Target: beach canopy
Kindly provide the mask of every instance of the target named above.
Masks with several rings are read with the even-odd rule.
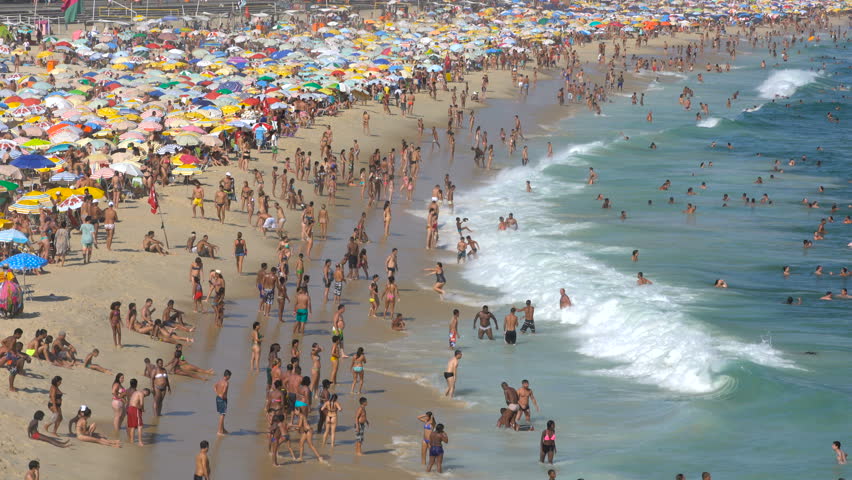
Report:
[[[13,270],[26,270],[40,268],[47,265],[48,261],[42,257],[28,253],[21,253],[8,258],[0,264],[0,266],[7,266]]]
[[[27,155],[22,155],[12,161],[11,165],[21,169],[51,168],[55,166],[54,162],[41,155],[29,154]]]
[[[28,237],[23,233],[17,230],[13,229],[0,231],[0,242],[14,242],[24,244],[28,243],[29,241]]]

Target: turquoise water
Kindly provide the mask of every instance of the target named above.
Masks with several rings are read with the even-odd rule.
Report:
[[[458,192],[455,212],[444,214],[442,261],[454,263],[455,216],[467,216],[483,251],[479,259],[449,272],[451,299],[474,307],[487,303],[501,321],[509,307],[530,298],[537,307],[538,336],[521,338],[517,347],[476,340],[470,327],[473,309],[462,317],[460,399],[467,403],[463,413],[435,411],[440,419],[452,420],[447,461],[449,475],[461,478],[545,478],[546,468],[537,464],[539,433],[497,431],[493,426],[504,401],[499,385],[504,379],[514,386],[529,378],[543,411],[532,418],[538,430],[551,418],[558,426],[557,468],[561,478],[612,479],[672,478],[679,471],[697,479],[705,469],[721,479],[831,479],[850,474],[848,468],[835,465],[831,441],[849,442],[852,347],[852,300],[818,301],[828,289],[836,294],[850,282],[835,276],[812,276],[817,264],[834,273],[851,262],[852,225],[841,224],[852,202],[848,92],[833,89],[852,82],[849,51],[826,43],[810,46],[779,67],[758,68],[764,53],[742,52],[731,74],[704,73],[705,83],[697,83],[696,72],[683,75],[646,75],[645,107],[632,106],[627,92],[603,106],[603,117],[584,113],[538,129],[527,141],[533,161],[519,168],[520,156],[496,155],[502,170],[475,189]],[[395,369],[439,390],[444,386],[439,374],[448,355],[444,328],[434,328],[386,345],[372,345],[367,349],[406,351]],[[528,130],[534,126],[536,106],[552,102],[554,88],[542,86],[527,102],[496,102],[493,111],[518,111]],[[396,439],[402,467],[418,471],[417,424]],[[824,239],[808,250],[801,248],[835,201],[839,207]],[[484,116],[482,124],[492,138],[512,120],[509,114]],[[497,218],[512,212],[519,221],[519,232],[497,232]],[[692,111],[684,111],[676,99],[686,84],[695,91]],[[559,288],[565,288],[577,306],[563,312],[558,309]],[[711,116],[695,123],[698,102],[710,103]],[[773,204],[743,205],[741,194],[759,200],[766,193]],[[584,184],[590,165],[601,175],[597,185]],[[635,276],[640,270],[655,284],[637,288]],[[450,315],[438,307],[431,319],[445,324]],[[545,141],[554,143],[554,158],[543,158]],[[802,306],[782,305],[787,296],[802,297]],[[613,209],[602,209],[597,194],[612,199]],[[800,203],[805,196],[823,207],[811,210]],[[724,102],[735,90],[741,93],[729,110]],[[699,207],[695,215],[683,214],[687,201]],[[839,125],[826,121],[829,110],[843,119]],[[468,162],[456,161],[448,171],[471,168]],[[715,279],[724,278],[730,289],[713,289]],[[791,168],[786,162],[804,155],[808,161]],[[640,249],[640,262],[630,262],[631,250]],[[657,189],[667,178],[673,183],[668,192]],[[784,279],[781,266],[790,265],[794,274]],[[654,110],[654,123],[644,122],[647,110]],[[524,180],[531,180],[533,193],[524,192]],[[785,173],[771,171],[777,158]],[[689,186],[699,194],[687,197]]]

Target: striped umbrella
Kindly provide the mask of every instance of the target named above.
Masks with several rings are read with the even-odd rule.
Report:
[[[116,172],[112,169],[108,167],[103,167],[92,173],[91,178],[96,180],[103,179],[110,179],[114,177]]]
[[[32,200],[21,200],[9,207],[9,211],[11,212],[23,214],[39,214],[40,212],[41,206],[38,201]]]
[[[67,171],[61,172],[50,177],[50,182],[73,182],[77,180],[77,176]]]
[[[40,191],[34,190],[23,195],[20,200],[32,200],[37,202],[42,205],[47,207],[52,206],[51,198],[49,194]]]
[[[169,154],[173,154],[180,150],[181,150],[182,147],[176,144],[169,144],[158,148],[156,152],[161,155],[168,153]]]

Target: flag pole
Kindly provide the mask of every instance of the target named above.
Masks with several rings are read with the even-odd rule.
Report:
[[[161,222],[161,229],[163,232],[165,242],[167,249],[170,248],[166,230],[165,227],[162,209],[158,201],[158,211],[160,216]]]

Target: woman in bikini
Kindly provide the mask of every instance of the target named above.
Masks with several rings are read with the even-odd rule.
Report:
[[[114,345],[121,348],[121,315],[120,310],[121,302],[116,302],[111,303],[109,317],[109,323],[111,327]]]
[[[546,429],[542,432],[540,446],[540,462],[544,464],[546,456],[549,463],[552,465],[554,456],[556,452],[556,444],[555,423],[553,420],[549,420],[546,425]]]
[[[54,429],[53,433],[58,436],[58,428],[63,418],[61,409],[63,393],[59,388],[62,382],[62,377],[56,375],[51,381],[51,385],[49,393],[48,409],[53,413],[52,417]],[[46,432],[50,433],[50,423],[46,427]]]
[[[161,416],[163,401],[167,393],[171,392],[169,379],[167,371],[164,367],[161,359],[158,358],[152,378],[154,408],[156,416]]]
[[[278,414],[273,417],[270,427],[270,445],[269,450],[272,457],[274,466],[279,466],[278,459],[278,451],[281,444],[285,442],[293,460],[296,460],[289,433],[290,428],[283,414]]]
[[[428,410],[426,413],[417,417],[419,421],[423,422],[423,442],[421,446],[421,460],[423,465],[426,465],[427,453],[429,449],[429,443],[431,434],[437,423],[432,412]]]
[[[267,392],[265,409],[267,413],[267,420],[270,424],[271,430],[274,430],[273,425],[274,419],[279,415],[283,415],[284,411],[284,394],[282,391],[282,380],[276,380]]]
[[[337,380],[336,382],[339,365],[339,361],[342,355],[338,336],[333,336],[332,339],[333,344],[330,356],[330,359],[332,363],[332,369],[330,379],[332,386],[336,386]]]
[[[369,304],[370,302],[369,317],[372,318],[377,318],[377,310],[379,306],[378,277],[378,275],[374,275],[369,287]]]
[[[395,314],[395,305],[398,300],[399,302],[399,293],[397,285],[395,283],[395,276],[389,276],[387,284],[382,295],[385,300],[384,318],[388,316],[388,311],[390,310],[392,318]]]
[[[252,330],[250,335],[251,345],[251,351],[250,370],[260,371],[259,363],[261,348],[261,341],[263,336],[259,332],[261,324],[256,321],[252,326]]]
[[[356,353],[352,358],[351,371],[352,369],[353,380],[350,393],[354,393],[356,384],[358,384],[358,393],[361,394],[364,382],[364,366],[367,362],[363,347],[359,347]]]
[[[175,344],[182,342],[187,343],[194,343],[192,338],[180,336],[175,333],[175,328],[171,328],[163,325],[161,320],[157,319],[154,323],[153,329],[151,331],[152,337],[164,342]]]
[[[298,415],[299,419],[297,424],[301,427],[307,427],[308,430],[311,430],[310,426],[308,422],[308,417],[310,409],[310,403],[311,393],[309,388],[311,383],[310,377],[303,376],[299,386],[296,391],[295,396],[296,394],[293,414],[294,418]]]
[[[114,414],[113,422],[114,430],[117,434],[120,430],[120,428],[125,416],[125,407],[126,391],[122,384],[125,379],[124,373],[118,373],[116,376],[112,385],[112,399],[111,403]]]
[[[369,278],[368,265],[368,257],[366,249],[362,249],[359,255],[358,260],[358,267],[364,271],[365,275],[365,279]]]
[[[120,440],[109,440],[96,432],[96,424],[88,425],[88,420],[93,412],[87,408],[85,410],[81,410],[76,417],[69,424],[69,429],[73,421],[75,428],[77,439],[85,442],[98,444],[118,448],[122,447]]]
[[[321,411],[325,413],[325,428],[322,441],[322,445],[326,445],[329,434],[331,438],[331,448],[333,449],[335,445],[336,431],[336,427],[338,422],[337,418],[342,409],[338,401],[338,397],[336,394],[332,394],[327,402],[322,406]]]
[[[392,215],[391,212],[391,206],[390,201],[386,201],[384,205],[383,211],[384,231],[384,236],[387,237],[389,236],[389,233]]]

